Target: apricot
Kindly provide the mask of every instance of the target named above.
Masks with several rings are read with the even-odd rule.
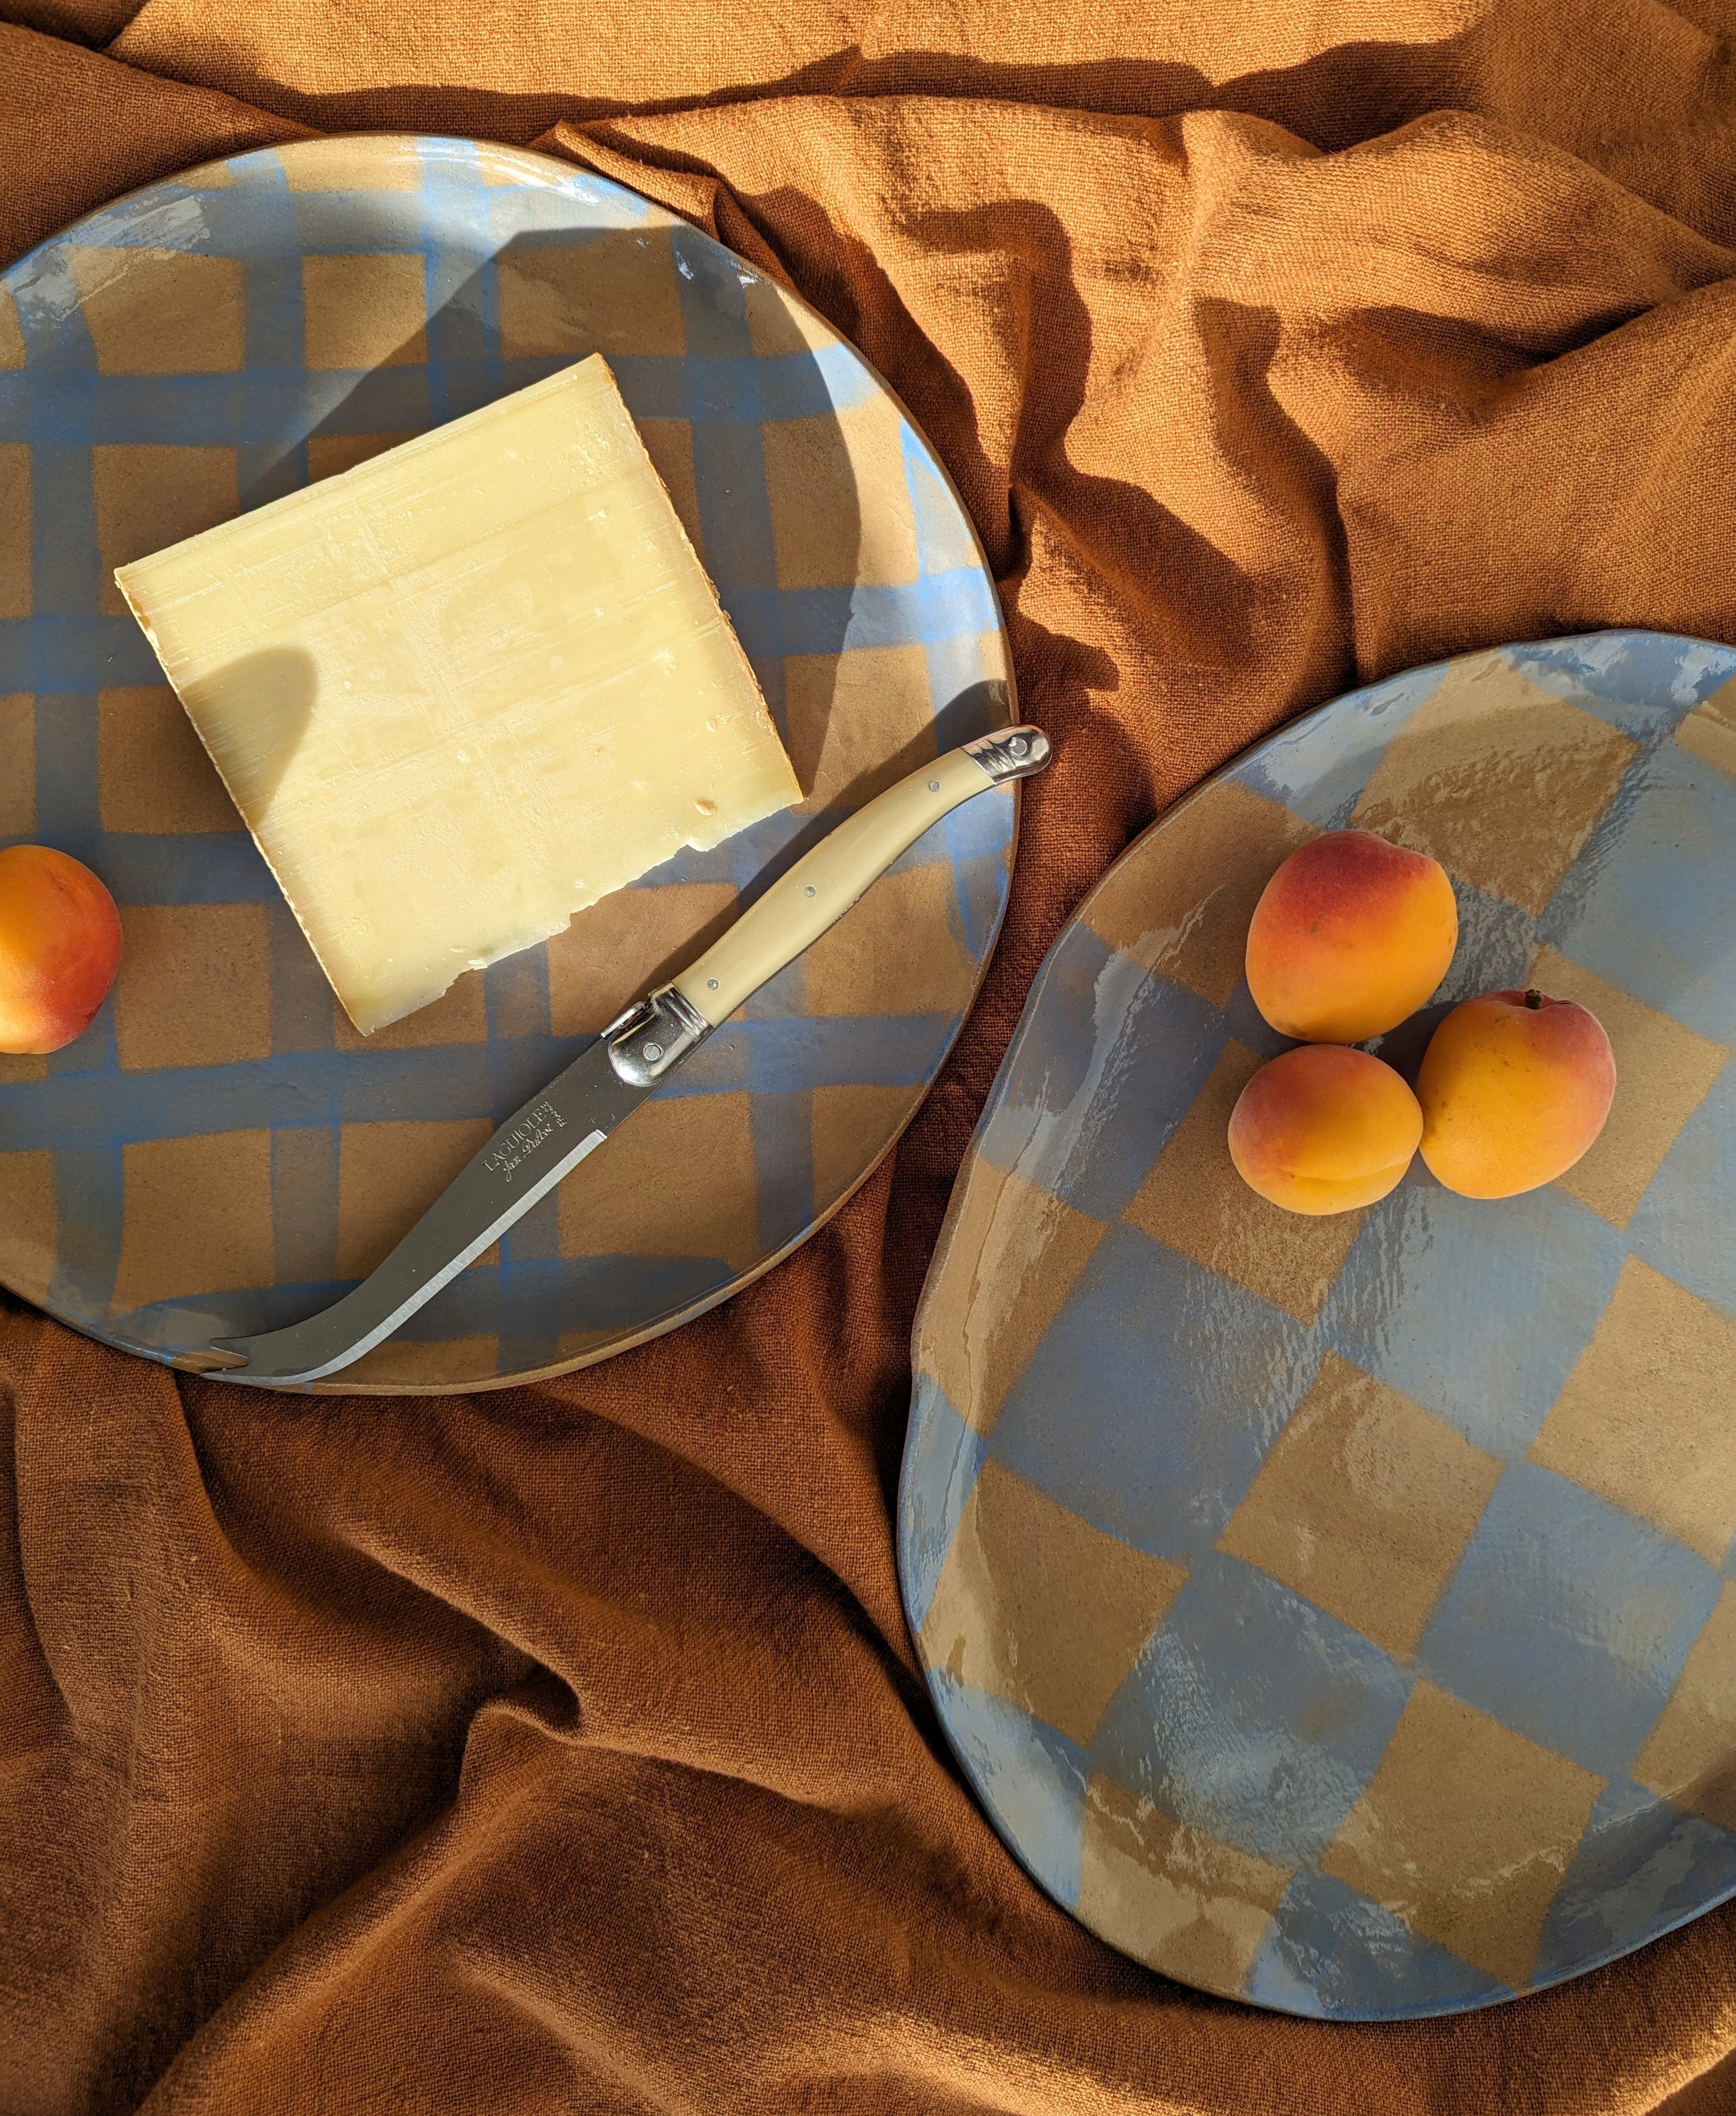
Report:
[[[41,1054],[59,1050],[81,1033],[98,1012],[116,973],[122,947],[121,926],[113,899],[101,880],[78,860],[58,850],[38,845],[15,845],[0,851],[0,1052]]]
[[[1534,990],[1494,992],[1464,1002],[1446,1016],[1432,1037],[1420,1070],[1417,1090],[1425,1120],[1421,1149],[1426,1165],[1444,1188],[1481,1199],[1508,1197],[1546,1184],[1573,1165],[1599,1136],[1609,1111],[1617,1077],[1609,1038],[1595,1015],[1575,1002],[1554,1000]]]
[[[1266,1064],[1248,1081],[1233,1109],[1228,1127],[1229,1152],[1238,1173],[1261,1197],[1292,1212],[1314,1216],[1338,1212],[1373,1203],[1392,1191],[1405,1174],[1422,1134],[1423,1115],[1410,1088],[1395,1070],[1370,1054],[1334,1045],[1306,1044],[1289,1051]]]
[[[1315,839],[1289,856],[1272,876],[1253,913],[1246,945],[1246,977],[1255,1005],[1280,1033],[1309,1042],[1354,1044],[1388,1032],[1430,999],[1451,964],[1457,938],[1457,905],[1448,876],[1436,861],[1362,830],[1343,830]]]

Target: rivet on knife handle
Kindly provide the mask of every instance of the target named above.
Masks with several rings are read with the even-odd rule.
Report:
[[[930,827],[953,809],[998,781],[1028,776],[1043,768],[1050,756],[1049,741],[1039,729],[1027,726],[1002,730],[950,752],[891,787],[838,826],[747,909],[708,951],[674,981],[670,991],[713,1027],[721,1023],[753,992],[799,955],[854,904],[877,878]]]

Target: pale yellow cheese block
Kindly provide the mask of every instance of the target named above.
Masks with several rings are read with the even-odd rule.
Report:
[[[367,1033],[428,1004],[460,973],[534,944],[685,846],[708,848],[803,797],[752,673],[601,356],[596,356],[354,468],[118,570],[116,577],[353,1023]]]

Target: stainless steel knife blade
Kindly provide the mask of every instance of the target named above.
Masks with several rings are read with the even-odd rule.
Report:
[[[1051,752],[1042,730],[1026,725],[982,738],[920,767],[845,821],[782,876],[674,982],[631,1006],[555,1080],[509,1118],[368,1277],[329,1308],[287,1328],[246,1337],[214,1339],[210,1353],[191,1355],[176,1364],[237,1380],[278,1386],[307,1385],[340,1370],[386,1338],[599,1146],[748,996],[827,930],[928,827],[978,793],[1042,770]]]
[[[609,1135],[652,1090],[652,1084],[624,1081],[613,1067],[606,1040],[600,1040],[507,1120],[366,1279],[334,1304],[295,1325],[251,1337],[213,1340],[214,1351],[244,1356],[247,1381],[312,1382],[352,1363],[387,1336],[486,1249]]]

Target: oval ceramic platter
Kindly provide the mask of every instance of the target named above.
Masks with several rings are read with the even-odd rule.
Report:
[[[1107,1942],[1203,1990],[1300,2013],[1361,2020],[1453,2012],[1552,1983],[1620,1955],[1736,1893],[1736,652],[1677,637],[1614,632],[1478,654],[1354,692],[1264,743],[1167,813],[1098,883],[1046,959],[978,1129],[923,1297],[900,1516],[902,1587],[941,1721],[999,1831],[1040,1884]],[[1249,914],[1277,863],[1315,832],[1362,825],[1439,858],[1459,894],[1462,941],[1443,998],[1531,983],[1592,1007],[1613,1038],[1621,1081],[1605,1136],[1557,1184],[1499,1203],[1445,1193],[1418,1162],[1398,1191],[1361,1212],[1305,1220],[1264,1204],[1233,1174],[1223,1133],[1241,1085],[1282,1043],[1254,1012],[1241,969]],[[1439,1004],[1386,1042],[1401,1067],[1417,1059]]]
[[[58,844],[94,867],[122,905],[126,952],[112,1000],[83,1037],[48,1059],[0,1058],[0,1280],[82,1331],[160,1359],[314,1313],[371,1267],[494,1126],[632,998],[677,968],[818,834],[918,763],[1011,717],[1011,673],[992,583],[946,477],[885,386],[813,310],[714,242],[629,191],[553,159],[445,138],[379,136],[309,141],[200,168],[95,213],[0,276],[0,839]],[[442,1000],[365,1041],[353,1033],[109,578],[113,568],[527,384],[594,350],[603,352],[748,652],[808,798],[709,853],[685,855],[580,915],[559,939],[461,979]],[[898,1137],[958,1033],[1006,905],[1016,816],[1011,789],[976,799],[928,835],[836,928],[767,988],[598,1157],[332,1391],[480,1388],[592,1360],[701,1312],[767,1267],[830,1215]]]

